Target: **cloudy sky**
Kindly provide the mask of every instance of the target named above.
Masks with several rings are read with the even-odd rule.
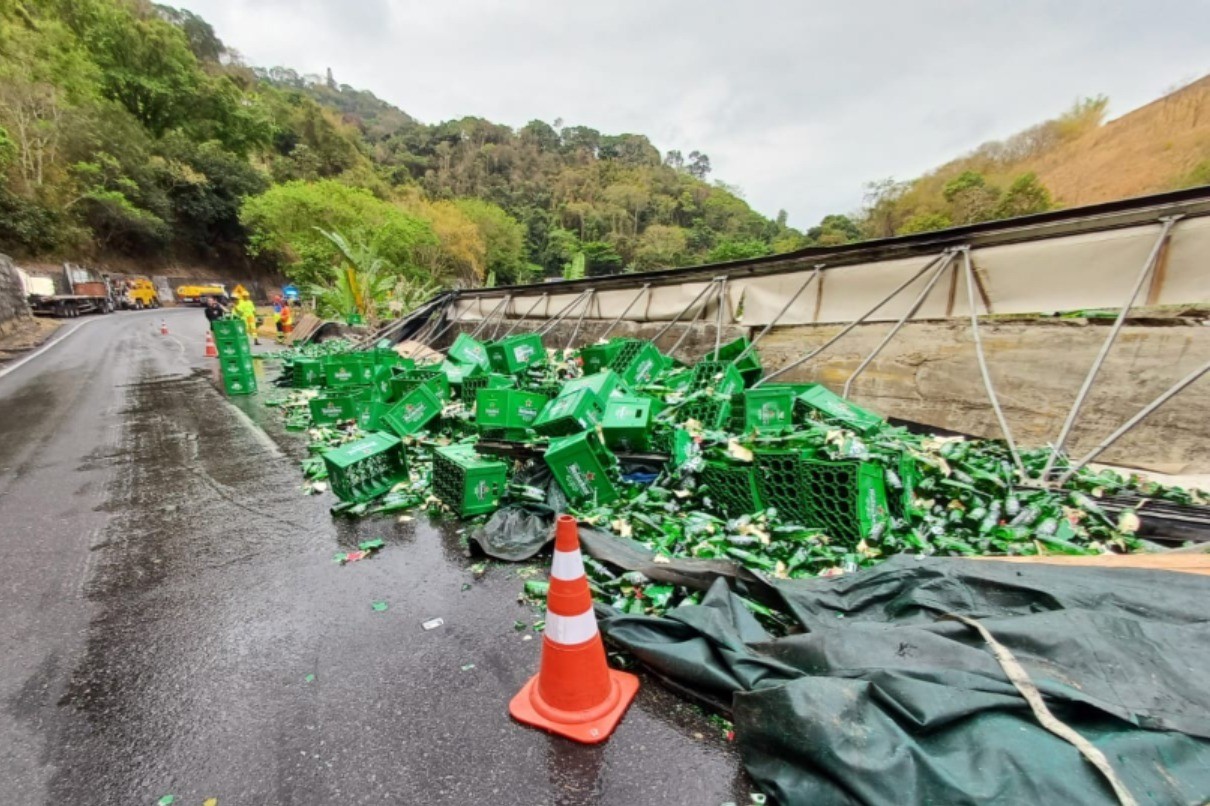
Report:
[[[1114,117],[1210,71],[1210,4],[1201,0],[892,0],[715,2],[711,0],[510,0],[184,0],[183,5],[211,22],[223,40],[256,66],[283,65],[307,74],[332,69],[337,81],[369,90],[427,123],[471,114],[518,127],[533,118],[592,126],[606,133],[643,132],[663,151],[700,149],[711,157],[715,178],[739,187],[753,207],[770,216],[785,208],[795,226],[807,227],[827,213],[852,211],[860,205],[864,182],[886,177],[910,178],[990,139],[998,139],[1063,111],[1079,96],[1108,94]]]

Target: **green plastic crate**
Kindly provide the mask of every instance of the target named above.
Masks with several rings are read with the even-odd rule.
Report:
[[[258,388],[256,379],[254,374],[240,372],[231,374],[223,373],[223,382],[226,393],[230,396],[234,396],[252,394],[256,392]]]
[[[694,374],[692,370],[683,370],[668,375],[665,381],[665,385],[670,389],[674,391],[686,391],[692,386]]]
[[[716,394],[697,397],[684,403],[677,408],[674,415],[675,422],[684,423],[690,420],[695,420],[704,428],[714,430],[726,429],[730,424],[732,409],[731,397],[727,395],[720,395]]]
[[[801,390],[801,386],[787,385],[765,385],[754,389],[748,389],[743,394],[743,411],[744,417],[742,428],[743,432],[777,432],[791,428],[794,422],[794,414],[796,397]]]
[[[375,431],[364,438],[324,452],[322,456],[333,492],[343,501],[360,503],[370,501],[388,491],[400,482],[408,480],[405,455],[399,437]]]
[[[756,383],[763,375],[763,369],[756,350],[752,350],[737,363],[733,364],[742,377],[746,386],[750,386]],[[742,337],[720,347],[716,354],[712,349],[702,360],[731,362],[748,348],[751,343],[747,338]]]
[[[378,399],[361,405],[357,418],[358,426],[362,431],[376,431],[383,430],[382,417],[391,407],[390,403]]]
[[[810,525],[823,528],[829,536],[853,544],[870,535],[877,528],[885,527],[889,512],[883,468],[875,463],[850,460],[834,462],[800,458],[799,474],[806,520]]]
[[[477,364],[466,364],[446,358],[437,368],[445,374],[448,383],[454,396],[461,398],[464,393],[464,385],[467,380],[487,373]]]
[[[315,358],[297,358],[291,364],[291,375],[292,385],[296,388],[306,388],[322,386],[325,382],[325,378],[322,361]]]
[[[486,370],[491,368],[491,363],[488,357],[486,346],[466,333],[459,333],[457,337],[446,353],[447,358],[454,360],[463,364],[474,365]]]
[[[360,385],[369,381],[363,380],[363,363],[360,357],[347,353],[328,355],[324,360],[325,386],[334,389]]]
[[[450,400],[451,394],[448,379],[443,371],[435,369],[413,369],[400,372],[396,370],[391,380],[392,399],[400,400],[413,389],[422,385],[426,386],[438,397],[443,400]]]
[[[378,366],[375,369],[371,387],[374,391],[375,398],[381,401],[388,402],[395,400],[395,391],[392,381],[395,376],[396,368],[389,366]]]
[[[585,374],[592,374],[611,367],[614,361],[630,339],[614,339],[607,342],[588,346],[581,349],[579,353],[580,363]]]
[[[506,488],[508,467],[505,462],[482,458],[468,445],[453,445],[436,449],[433,456],[432,485],[434,495],[461,516],[466,517],[493,512],[498,508],[501,496]]]
[[[516,377],[494,373],[487,373],[463,379],[461,393],[463,400],[474,401],[480,389],[504,389],[517,388]]]
[[[251,354],[251,345],[246,335],[239,335],[235,336],[215,339],[216,350],[220,358],[226,358]]]
[[[654,383],[658,377],[667,367],[664,357],[652,342],[640,340],[628,340],[610,364],[610,368],[619,374],[625,383],[635,386],[646,386]]]
[[[376,371],[379,367],[376,356],[369,352],[353,353],[359,373],[359,378],[358,385],[373,385]]]
[[[616,499],[619,494],[610,477],[609,472],[616,462],[616,458],[602,443],[595,430],[551,440],[544,458],[556,481],[571,502],[594,500],[598,503],[607,503]]]
[[[800,465],[803,460],[803,452],[792,450],[757,450],[755,454],[755,473],[759,500],[765,508],[775,508],[783,520],[805,526],[818,526],[810,520],[801,487]]]
[[[312,423],[318,425],[325,425],[355,419],[359,416],[362,402],[359,394],[353,390],[330,390],[324,394],[314,397],[308,402]]]
[[[538,393],[526,390],[508,389],[481,389],[476,393],[475,412],[475,422],[481,433],[494,436],[498,435],[511,440],[522,439],[549,401],[547,397]]]
[[[704,463],[699,475],[699,480],[707,495],[727,518],[734,518],[762,511],[764,507],[761,500],[757,483],[755,465],[749,464],[709,460]]]
[[[659,402],[651,398],[635,396],[613,397],[606,402],[601,427],[605,443],[611,450],[631,452],[649,450],[652,446],[652,428],[654,419],[659,410]]]
[[[255,372],[255,367],[253,358],[249,355],[243,355],[224,358],[220,356],[220,365],[223,376],[242,374],[246,376],[254,376]]]
[[[824,419],[837,422],[861,434],[868,434],[884,426],[886,421],[878,415],[853,404],[819,384],[808,384],[796,398],[796,410],[801,419],[805,419],[811,411],[822,415]]]
[[[572,434],[595,427],[601,420],[603,415],[603,408],[600,400],[591,389],[583,388],[579,390],[560,395],[549,402],[532,424],[532,428],[540,434],[548,436],[562,436]]]
[[[237,318],[221,318],[211,322],[211,330],[216,341],[220,339],[233,339],[239,337],[247,338],[247,332],[244,320]]]
[[[409,436],[422,431],[435,418],[439,417],[444,405],[429,386],[419,385],[407,392],[381,416],[380,423],[398,436]]]
[[[735,394],[743,391],[746,383],[737,368],[725,361],[701,361],[693,367],[692,380],[690,384],[693,389],[713,389],[715,393],[725,395]]]
[[[540,335],[536,333],[527,333],[510,336],[487,345],[486,349],[492,371],[509,375],[517,375],[532,366],[544,363],[546,359],[546,353]]]
[[[592,390],[597,397],[603,403],[616,394],[629,394],[630,390],[620,376],[609,369],[566,381],[561,388],[560,394],[569,394],[585,388]]]

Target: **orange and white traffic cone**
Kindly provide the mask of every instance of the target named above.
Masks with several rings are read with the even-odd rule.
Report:
[[[166,319],[161,319],[160,334],[163,335],[168,335],[169,333],[168,328],[166,324]]]
[[[208,331],[206,334],[205,352],[204,357],[211,358],[218,357],[216,346],[213,337],[212,333]]]
[[[586,744],[601,743],[613,733],[640,686],[637,676],[608,668],[603,642],[598,630],[579,544],[576,520],[568,515],[559,515],[556,526],[556,536],[540,670],[510,702],[509,712],[516,720]]]

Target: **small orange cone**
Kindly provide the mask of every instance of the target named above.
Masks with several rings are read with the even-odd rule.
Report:
[[[166,319],[161,319],[160,334],[163,335],[168,335],[169,333],[168,328],[166,324]]]
[[[516,720],[586,744],[600,743],[612,734],[638,690],[639,682],[635,675],[611,669],[607,665],[604,646],[598,630],[579,546],[577,521],[567,514],[557,518],[555,546],[540,669],[510,702],[509,712]]]
[[[206,334],[205,352],[204,357],[211,358],[218,357],[216,346],[213,337],[212,333],[208,331]]]

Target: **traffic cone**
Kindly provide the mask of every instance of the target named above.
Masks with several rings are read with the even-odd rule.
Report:
[[[161,319],[160,334],[163,335],[168,335],[169,333],[168,328],[166,324],[166,319]]]
[[[586,744],[600,743],[612,734],[638,690],[639,682],[635,675],[611,669],[607,665],[603,642],[598,630],[579,544],[576,520],[567,514],[557,518],[555,545],[539,674],[528,681],[510,703],[509,712],[516,720]]]
[[[218,357],[216,346],[213,337],[212,333],[208,331],[206,334],[205,352],[204,357],[211,358]]]

